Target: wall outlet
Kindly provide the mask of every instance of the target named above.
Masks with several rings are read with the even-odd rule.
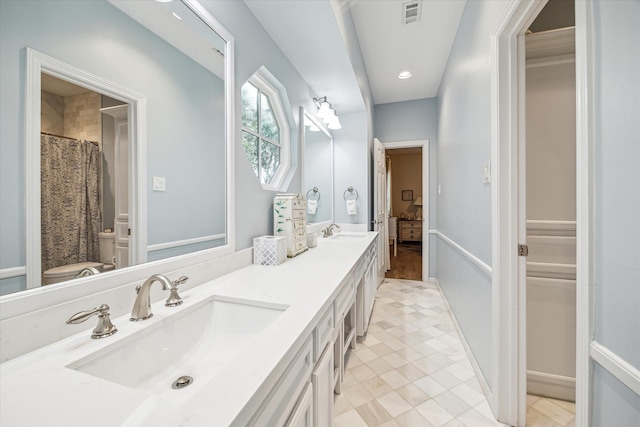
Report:
[[[164,192],[166,189],[165,181],[166,183],[166,181],[164,177],[157,177],[153,176],[153,182],[152,187],[153,191],[160,191]]]

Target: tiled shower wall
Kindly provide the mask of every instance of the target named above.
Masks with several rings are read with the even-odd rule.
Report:
[[[44,132],[80,139],[84,139],[101,143],[101,114],[99,110],[101,107],[101,98],[100,94],[93,92],[87,92],[80,94],[64,97],[43,91],[41,97],[41,130]]]
[[[59,135],[64,135],[64,125],[63,121],[64,111],[64,97],[47,92],[43,91],[41,93],[41,131],[44,132]]]

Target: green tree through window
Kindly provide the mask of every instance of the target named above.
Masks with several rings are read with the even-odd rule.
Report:
[[[242,86],[241,92],[242,114],[242,146],[256,175],[262,184],[270,184],[281,165],[282,136],[281,126],[277,118],[270,95],[266,93],[260,82],[251,79]]]

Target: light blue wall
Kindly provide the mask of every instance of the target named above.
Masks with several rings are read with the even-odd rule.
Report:
[[[253,15],[244,2],[235,0],[223,1],[210,1],[204,0],[200,3],[216,18],[235,39],[236,133],[235,167],[236,229],[236,250],[252,247],[254,237],[273,234],[273,199],[278,192],[266,191],[262,189],[240,144],[241,138],[240,89],[243,83],[263,65],[287,90],[288,100],[282,100],[291,107],[291,129],[292,159],[295,169],[295,173],[288,187],[279,192],[302,192],[301,184],[300,163],[299,136],[298,132],[299,116],[298,107],[302,106],[311,112],[315,107],[311,99],[316,96],[295,68]]]
[[[640,2],[603,0],[594,2],[595,81],[595,243],[595,340],[636,368],[640,369],[640,258],[640,189],[640,102],[640,57],[637,53],[640,40],[637,25],[640,20]],[[631,425],[640,420],[640,398],[600,368],[596,367],[594,378],[594,426]]]
[[[332,139],[323,132],[319,131],[310,131],[308,127],[305,129],[304,148],[305,165],[304,163],[305,186],[304,190],[305,196],[308,193],[309,199],[315,200],[318,196],[308,192],[316,186],[318,189],[318,194],[320,198],[317,202],[315,214],[307,213],[307,221],[309,224],[333,220],[333,203],[334,199],[333,180],[333,161]]]
[[[468,1],[466,5],[446,68],[438,95],[437,184],[441,185],[442,191],[437,197],[437,229],[486,264],[491,265],[491,186],[482,182],[482,164],[491,159],[491,48],[489,34],[504,6],[506,1]],[[492,376],[491,364],[492,350],[491,327],[491,278],[476,267],[458,251],[440,239],[437,244],[437,273],[438,279],[480,367],[488,382]]]
[[[437,136],[438,114],[437,98],[424,99],[404,102],[381,104],[375,106],[374,113],[374,136],[384,143],[389,142],[429,139],[429,191],[428,195],[429,205],[429,229],[435,229],[437,224],[437,211],[436,207],[437,197]],[[429,235],[429,276],[436,276],[436,235]]]
[[[0,167],[1,173],[0,192],[2,199],[0,206],[0,269],[25,266],[25,233],[24,130],[25,50],[27,46],[146,96],[148,109],[147,124],[148,138],[146,158],[149,187],[147,195],[148,207],[148,244],[162,243],[224,232],[224,206],[220,202],[224,197],[224,157],[218,154],[224,150],[223,103],[214,101],[223,94],[223,85],[220,79],[106,2],[53,1],[0,1],[0,36],[2,72],[0,76],[0,121]],[[152,176],[166,176],[167,192],[159,193],[150,190]]]
[[[362,174],[369,178],[366,187],[358,188],[361,200],[361,212],[366,206],[367,212],[366,216],[358,215],[361,224],[367,224],[368,229],[372,231],[371,221],[374,217],[373,206],[373,162],[374,156],[373,152],[374,124],[374,101],[356,31],[350,10],[344,2],[331,0],[331,5],[348,54],[362,95],[366,116],[364,120],[350,120],[351,126],[357,125],[363,127],[352,133],[357,133],[360,144],[366,144],[368,152],[367,163],[360,162],[360,159],[342,162],[347,165],[348,170],[340,170],[336,162],[336,174],[346,176],[358,174]],[[344,201],[340,187],[336,185],[336,218],[345,211],[339,207],[344,205]],[[336,139],[340,136],[339,132],[333,132]],[[346,113],[355,115],[359,112],[350,111]],[[343,127],[345,122],[341,112],[341,118]],[[338,154],[336,150],[336,158],[339,159]]]
[[[349,114],[341,116],[342,129],[334,134],[335,172],[335,222],[350,224],[368,224],[369,206],[372,202],[368,194],[369,180],[366,171],[371,156],[367,144],[367,112]],[[347,215],[346,204],[344,197],[345,190],[350,186],[359,192],[358,215]]]
[[[593,373],[593,391],[592,426],[596,427],[600,426],[605,427],[616,426],[625,427],[637,426],[640,419],[640,397],[628,388],[606,370],[596,364]]]

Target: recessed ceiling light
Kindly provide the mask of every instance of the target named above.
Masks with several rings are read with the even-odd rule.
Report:
[[[412,75],[413,74],[409,71],[402,71],[398,76],[399,79],[407,79],[411,77]]]
[[[164,3],[168,3],[172,1],[173,0],[154,0],[157,2]]]

